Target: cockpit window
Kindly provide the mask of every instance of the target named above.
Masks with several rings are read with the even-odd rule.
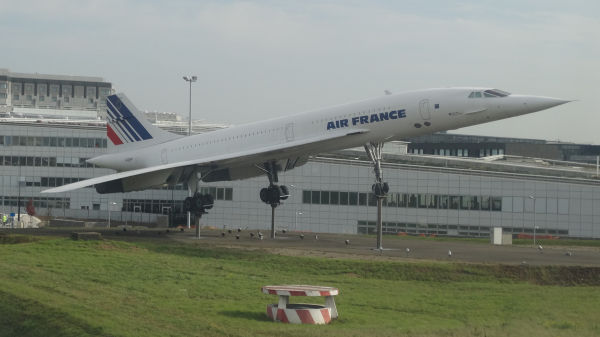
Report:
[[[470,93],[468,97],[471,98],[479,98],[484,97],[488,98],[501,97],[505,97],[510,95],[510,93],[497,89],[489,89],[491,90],[486,90],[482,92],[478,91],[474,91]]]
[[[488,97],[505,97],[510,95],[510,93],[497,89],[492,89],[484,91],[485,96]]]

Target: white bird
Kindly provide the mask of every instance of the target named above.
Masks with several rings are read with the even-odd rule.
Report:
[[[300,234],[300,237],[303,241],[304,237],[304,234]]]
[[[318,236],[319,235],[315,234],[315,240],[318,240]]]
[[[452,253],[451,250],[448,250],[448,256],[451,257],[452,257]]]
[[[346,246],[348,246],[350,242],[348,239],[346,240],[345,241]]]
[[[538,245],[537,249],[540,251],[544,250],[543,249],[542,245]]]

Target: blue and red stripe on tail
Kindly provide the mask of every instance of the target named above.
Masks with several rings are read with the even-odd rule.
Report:
[[[112,141],[114,145],[119,145],[125,143],[134,142],[152,139],[153,137],[143,125],[117,95],[112,95],[107,97],[107,119],[108,117],[107,134],[108,138]]]

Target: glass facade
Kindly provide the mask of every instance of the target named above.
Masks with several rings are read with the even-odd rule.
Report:
[[[478,196],[466,195],[462,196],[452,195],[424,194],[414,193],[390,193],[383,200],[383,207],[421,208],[428,209],[445,209],[483,211],[491,211],[498,212],[502,211],[502,197],[498,196]],[[373,193],[329,191],[324,191],[304,190],[302,203],[307,204],[334,205],[351,206],[377,206],[376,198]]]

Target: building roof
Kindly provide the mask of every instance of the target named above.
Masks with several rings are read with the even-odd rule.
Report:
[[[103,78],[99,77],[82,76],[62,75],[41,74],[37,73],[22,73],[12,72],[4,68],[0,68],[0,76],[4,76],[13,79],[28,79],[33,80],[56,81],[83,82],[100,82],[105,83],[110,85],[110,82],[105,82]]]

